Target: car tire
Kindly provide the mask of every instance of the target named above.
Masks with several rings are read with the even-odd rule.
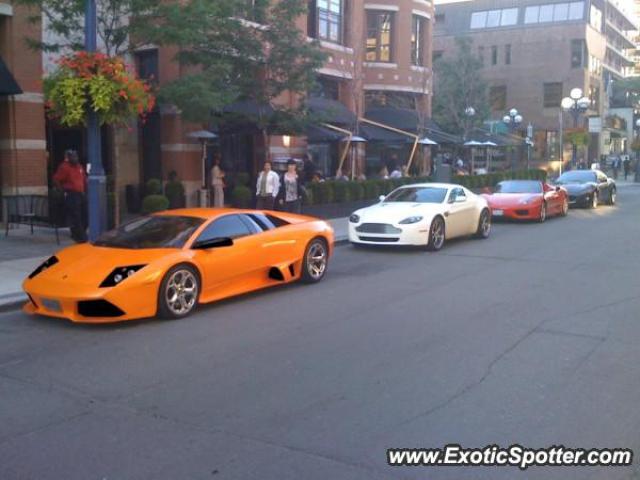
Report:
[[[491,214],[488,209],[484,209],[481,213],[479,218],[478,225],[475,237],[481,239],[485,239],[489,237],[491,229]]]
[[[539,223],[543,223],[546,221],[547,217],[547,205],[544,201],[541,207],[539,216],[538,221]]]
[[[598,192],[596,191],[594,191],[590,200],[589,207],[591,209],[596,209],[598,206]]]
[[[329,251],[327,242],[321,238],[315,238],[307,245],[302,262],[302,273],[301,278],[304,283],[316,283],[322,280],[325,276],[328,265]]]
[[[616,204],[616,199],[617,193],[615,188],[611,188],[609,194],[608,204],[612,206]]]
[[[568,215],[569,207],[568,199],[566,198],[564,198],[561,210],[561,216],[563,216],[564,217]]]
[[[201,283],[200,276],[196,268],[188,264],[180,264],[171,268],[165,275],[160,285],[157,301],[158,305],[157,309],[159,317],[169,319],[177,319],[186,317],[195,309],[198,304],[201,290]]]
[[[437,251],[441,250],[444,245],[446,238],[446,228],[445,223],[442,217],[436,216],[432,221],[430,226],[428,240],[426,247],[427,251]]]

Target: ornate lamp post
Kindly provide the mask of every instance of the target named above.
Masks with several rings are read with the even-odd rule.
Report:
[[[635,150],[635,167],[634,182],[640,182],[640,150]],[[634,143],[640,143],[640,118],[635,121],[635,125],[636,137]]]
[[[512,134],[514,134],[519,125],[523,123],[523,117],[519,113],[516,108],[512,108],[508,113],[508,114],[504,116],[502,120],[504,124],[506,124]],[[515,152],[512,151],[511,160],[511,169],[514,170],[515,164],[514,160]]]
[[[101,139],[99,122],[97,113],[90,108],[87,117],[87,149],[89,169],[88,188],[89,239],[93,242],[106,228],[106,178],[101,156]],[[97,48],[97,23],[96,0],[86,0],[85,7],[85,50],[89,52],[95,52]]]
[[[587,111],[591,104],[590,98],[583,96],[583,90],[579,88],[575,88],[570,91],[570,96],[562,99],[561,105],[562,109],[569,112],[573,118],[573,124],[574,130],[578,128],[580,115]],[[572,159],[572,164],[575,169],[577,153],[577,145],[575,141],[573,142]]]

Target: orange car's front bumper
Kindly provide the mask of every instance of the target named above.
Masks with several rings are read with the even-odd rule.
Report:
[[[107,288],[90,287],[79,285],[63,285],[62,282],[44,281],[36,279],[24,281],[23,288],[31,299],[22,308],[27,313],[67,319],[79,323],[110,323],[156,316],[158,282],[126,282],[115,287]]]

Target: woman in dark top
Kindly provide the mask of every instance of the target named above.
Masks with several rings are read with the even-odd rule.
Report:
[[[280,203],[284,211],[292,213],[301,213],[301,208],[304,192],[304,188],[302,184],[302,180],[297,171],[297,165],[294,159],[290,159],[287,163],[287,170],[284,174],[281,181],[280,198]]]

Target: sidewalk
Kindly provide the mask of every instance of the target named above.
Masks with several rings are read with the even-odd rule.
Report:
[[[9,237],[0,236],[0,311],[18,308],[27,299],[21,288],[22,282],[34,269],[55,252],[65,247],[73,244],[66,229],[60,230],[60,245],[56,244],[54,231],[47,229],[35,228],[32,236],[28,227],[21,227],[9,230]],[[337,242],[347,241],[348,218],[328,219],[334,228]]]

